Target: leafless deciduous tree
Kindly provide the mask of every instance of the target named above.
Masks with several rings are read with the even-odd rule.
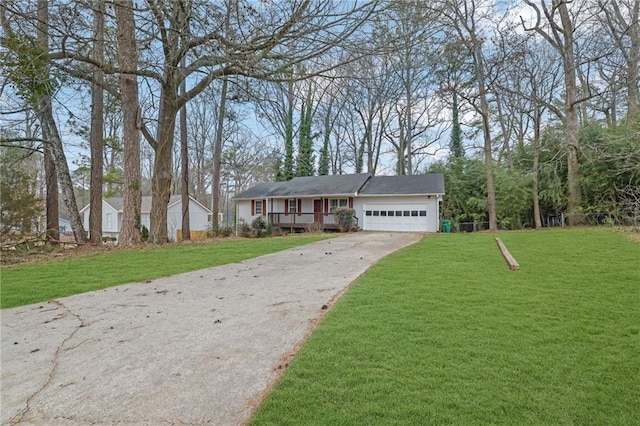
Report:
[[[482,119],[482,131],[484,142],[483,149],[486,169],[487,191],[487,205],[489,216],[489,227],[492,231],[497,229],[496,197],[494,180],[490,115],[490,111],[488,98],[490,89],[487,73],[486,60],[483,50],[484,38],[479,22],[491,12],[487,2],[482,0],[446,0],[438,3],[439,11],[445,19],[447,24],[457,35],[459,39],[468,50],[473,60],[473,72],[477,87],[477,91],[473,99],[467,99]]]
[[[47,166],[48,189],[58,194],[52,183],[53,179],[52,175],[53,171],[51,165],[55,166],[55,173],[70,220],[76,243],[80,245],[86,244],[86,236],[79,213],[61,137],[52,110],[52,94],[54,85],[50,77],[50,62],[47,56],[49,49],[49,13],[47,0],[38,0],[36,7],[36,39],[39,47],[35,48],[26,40],[31,40],[33,36],[28,33],[15,33],[7,14],[7,3],[0,4],[2,25],[4,32],[2,39],[3,46],[17,55],[25,55],[35,60],[28,67],[35,67],[37,76],[34,80],[31,76],[25,79],[24,68],[17,67],[13,76],[14,82],[22,87],[22,95],[28,98],[40,122],[42,135],[48,153],[45,162]],[[53,227],[56,213],[50,210],[57,210],[58,206],[53,204],[53,200],[47,200],[48,221],[52,222],[49,226]],[[58,232],[51,229],[52,233]],[[33,68],[28,71],[33,72]]]
[[[115,4],[119,60],[121,68],[120,81],[123,117],[124,139],[124,158],[123,221],[118,244],[123,245],[131,245],[138,244],[141,240],[139,224],[141,206],[140,145],[138,91],[135,71],[137,67],[137,53],[135,35],[135,26],[132,0],[118,0]]]
[[[562,116],[564,123],[564,132],[566,141],[568,170],[567,179],[567,213],[570,226],[584,223],[584,216],[581,210],[581,197],[579,153],[579,142],[578,133],[579,129],[578,112],[579,104],[578,95],[574,33],[575,29],[573,20],[567,2],[560,0],[553,0],[549,3],[543,0],[538,4],[530,0],[524,0],[535,11],[536,19],[534,26],[529,28],[523,23],[527,30],[535,31],[555,49],[561,57],[563,68],[565,94],[564,99],[564,110]]]
[[[90,244],[98,245],[102,243],[102,206],[104,162],[103,156],[104,148],[104,91],[102,87],[104,83],[104,74],[101,69],[95,68],[93,72],[93,79],[94,83],[91,88],[92,95],[90,140],[91,156],[90,199],[89,228]],[[104,23],[105,5],[103,0],[97,0],[95,3],[94,18],[93,54],[97,62],[104,62]]]
[[[627,94],[627,116],[636,121],[640,112],[640,94],[639,81],[640,75],[639,71],[640,63],[640,0],[597,0],[603,13],[598,14],[604,22],[607,29],[626,66],[621,73],[624,77]]]

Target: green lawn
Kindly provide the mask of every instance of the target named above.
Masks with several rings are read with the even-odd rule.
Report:
[[[8,308],[57,298],[132,282],[136,282],[235,262],[313,242],[330,237],[322,234],[307,234],[302,235],[261,239],[231,239],[208,243],[182,244],[107,252],[89,256],[70,257],[29,265],[3,268],[0,274],[0,290],[1,308]]]
[[[500,237],[521,265],[520,271],[509,271],[491,234],[436,234],[385,259],[368,271],[338,302],[303,347],[254,418],[252,424],[294,425],[543,424],[594,424],[623,425],[640,424],[640,245],[613,231],[582,229],[499,233]]]

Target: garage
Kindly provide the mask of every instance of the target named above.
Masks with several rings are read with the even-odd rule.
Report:
[[[363,230],[376,231],[415,232],[429,232],[428,223],[429,212],[427,203],[402,203],[404,204],[389,203],[381,204],[363,204],[363,222],[362,226]]]

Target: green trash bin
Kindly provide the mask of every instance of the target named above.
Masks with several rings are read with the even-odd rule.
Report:
[[[442,220],[442,226],[441,228],[442,232],[446,233],[450,233],[451,231],[451,221],[449,220]]]

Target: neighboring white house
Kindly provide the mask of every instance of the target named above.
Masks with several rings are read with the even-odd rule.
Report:
[[[328,229],[336,227],[332,211],[337,207],[349,207],[355,209],[358,227],[364,230],[379,231],[436,232],[440,230],[440,203],[445,192],[443,174],[428,174],[405,176],[373,176],[367,173],[361,174],[303,177],[295,178],[287,182],[261,183],[235,196],[237,215],[237,220],[250,224],[256,217],[263,216],[274,226],[285,228],[303,228],[311,223],[321,223]]]
[[[102,237],[114,237],[118,239],[122,224],[123,206],[123,198],[113,197],[111,198],[103,198],[102,203]],[[210,220],[212,212],[206,207],[190,196],[189,211],[190,231],[206,231],[210,225]],[[181,228],[182,220],[182,202],[181,195],[174,195],[170,197],[167,212],[167,224],[168,238],[173,241],[177,241],[177,232]],[[152,197],[148,196],[142,196],[141,212],[140,223],[150,229],[150,214]],[[84,229],[89,230],[89,225],[90,203],[79,211],[82,216]]]

